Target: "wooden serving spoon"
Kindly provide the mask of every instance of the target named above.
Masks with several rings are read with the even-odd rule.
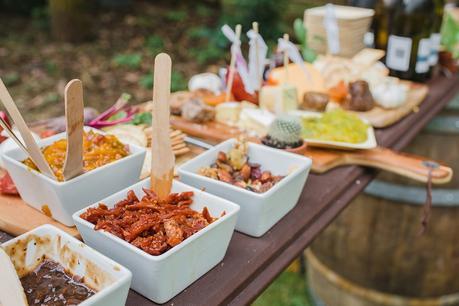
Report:
[[[4,84],[0,78],[0,99],[16,125],[23,139],[29,155],[32,160],[38,168],[40,172],[52,179],[57,180],[49,165],[45,159],[40,149],[34,139],[30,131],[12,98]]]
[[[160,53],[155,57],[154,70],[153,102],[152,115],[152,146],[151,183],[151,189],[158,195],[159,199],[166,199],[170,193],[174,174],[175,157],[172,150],[170,136],[170,109],[169,105],[171,78],[171,58],[166,53]]]
[[[73,79],[65,86],[65,105],[66,127],[67,140],[66,157],[63,170],[63,176],[66,181],[71,179],[83,173],[83,144],[84,112],[83,93],[82,82],[77,79]]]
[[[28,304],[23,288],[16,271],[14,266],[10,258],[3,249],[1,246],[0,249],[0,305],[7,306],[27,306]]]

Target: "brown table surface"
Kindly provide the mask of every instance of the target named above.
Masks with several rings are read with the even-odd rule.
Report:
[[[320,175],[311,174],[304,189],[298,205],[261,238],[254,238],[235,232],[233,236],[224,260],[214,268],[165,305],[246,305],[253,301],[311,242],[339,213],[357,195],[361,192],[374,176],[376,172],[369,169],[353,166],[345,166]],[[399,150],[408,144],[415,136],[454,96],[459,90],[459,76],[448,79],[439,77],[432,80],[428,83],[430,88],[429,95],[420,107],[418,112],[411,114],[401,121],[390,127],[376,131],[379,145]],[[133,306],[156,305],[135,292],[131,290],[126,305]],[[4,233],[0,232],[0,241],[5,241],[12,237]]]

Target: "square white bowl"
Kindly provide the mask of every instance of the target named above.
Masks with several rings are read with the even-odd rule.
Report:
[[[68,226],[73,226],[72,214],[76,211],[81,209],[139,181],[140,173],[144,161],[145,153],[144,148],[129,144],[130,155],[80,175],[68,181],[59,182],[49,178],[41,173],[26,166],[22,161],[28,157],[21,149],[17,148],[6,151],[2,156],[5,167],[11,176],[22,199],[28,204],[41,212],[45,205],[51,210],[52,218]],[[50,137],[38,141],[39,147],[45,147],[67,136],[64,132]],[[104,134],[104,132],[90,128],[85,128],[86,131],[92,130],[97,133]]]
[[[194,191],[193,204],[189,207],[200,212],[206,205],[212,217],[218,217],[225,211],[225,215],[163,254],[156,256],[151,255],[136,247],[124,240],[110,233],[100,230],[96,231],[93,224],[79,217],[86,209],[76,212],[73,216],[76,225],[85,242],[96,249],[126,266],[133,274],[132,289],[156,303],[165,303],[206,273],[222,260],[226,252],[235,227],[239,207],[233,203],[186,185],[177,181],[173,181],[172,192]],[[129,190],[133,190],[139,198],[144,195],[142,188],[150,188],[150,180],[146,179],[101,201],[111,208],[120,200],[125,199]],[[97,203],[90,207],[98,207]]]
[[[49,225],[44,225],[15,238],[1,245],[12,260],[18,273],[28,272],[32,270],[36,267],[36,263],[41,261],[42,256],[46,255],[47,258],[57,262],[73,275],[84,276],[84,280],[85,284],[96,290],[96,294],[79,304],[81,306],[121,306],[125,305],[132,277],[131,272],[122,266],[79,241],[56,227]]]
[[[312,163],[310,158],[249,142],[248,154],[250,163],[260,163],[262,171],[271,171],[273,175],[282,175],[286,176],[265,193],[257,193],[198,174],[199,168],[209,166],[215,162],[220,151],[227,153],[236,143],[236,139],[230,139],[216,146],[188,161],[178,168],[180,180],[197,188],[203,188],[208,192],[238,204],[241,208],[237,223],[236,230],[252,236],[259,237],[265,233],[296,205],[305,183]]]

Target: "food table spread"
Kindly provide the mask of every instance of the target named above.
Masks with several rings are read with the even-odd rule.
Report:
[[[354,197],[367,185],[374,176],[376,172],[359,167],[342,167],[320,175],[311,174],[300,198],[298,205],[261,238],[254,238],[235,232],[224,260],[209,272],[166,304],[171,305],[214,305],[221,304],[244,305],[249,303],[255,299],[285,267],[303,251],[320,231],[326,227],[350,201]],[[429,82],[429,94],[418,110],[392,126],[375,132],[379,145],[397,149],[401,149],[408,144],[429,120],[444,107],[459,90],[459,78],[455,77],[447,79],[438,77]],[[132,290],[131,290],[126,305],[156,305]],[[0,241],[5,241],[12,237],[4,233],[0,232]]]

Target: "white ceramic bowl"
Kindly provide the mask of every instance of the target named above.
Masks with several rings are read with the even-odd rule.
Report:
[[[45,205],[49,208],[52,218],[68,226],[73,226],[72,214],[76,211],[81,209],[118,191],[137,182],[139,178],[145,155],[145,149],[131,144],[129,144],[129,155],[121,159],[90,171],[74,178],[68,181],[60,182],[51,179],[37,171],[31,169],[21,162],[28,157],[19,147],[5,152],[2,157],[5,167],[11,176],[17,188],[22,199],[31,206],[41,211]],[[66,133],[61,133],[37,142],[40,147],[44,147],[49,145],[62,138],[66,137]],[[91,129],[98,133],[105,134],[101,131]],[[84,128],[88,131],[91,128]]]
[[[11,258],[20,277],[23,272],[27,273],[35,268],[37,261],[41,261],[42,256],[46,255],[47,258],[57,262],[73,275],[84,276],[84,280],[85,284],[96,290],[96,294],[78,305],[83,306],[121,306],[125,305],[131,281],[132,276],[131,272],[122,266],[62,231],[51,225],[44,225],[7,242],[2,245],[6,252]]]
[[[261,236],[266,232],[295,206],[301,193],[311,167],[311,159],[299,155],[257,144],[249,143],[248,153],[250,162],[260,164],[262,171],[269,170],[274,175],[287,175],[265,193],[257,193],[198,174],[199,169],[210,165],[215,162],[219,151],[227,152],[236,144],[236,139],[230,139],[188,161],[179,167],[178,171],[181,181],[197,188],[203,188],[208,192],[238,204],[241,208],[236,228],[240,232],[257,237]]]
[[[163,254],[157,256],[153,256],[108,232],[94,230],[94,225],[79,217],[86,209],[80,210],[73,215],[75,223],[85,242],[96,249],[126,266],[133,274],[132,288],[149,299],[157,303],[165,303],[183,290],[216,265],[223,259],[233,233],[239,208],[235,204],[174,180],[172,192],[194,191],[194,201],[191,208],[200,212],[205,205],[213,217],[218,217],[225,211],[225,215]],[[150,180],[146,179],[101,201],[109,207],[113,207],[117,202],[125,198],[129,190],[133,190],[138,197],[143,196],[142,188],[149,188]],[[99,205],[94,203],[93,207]]]

